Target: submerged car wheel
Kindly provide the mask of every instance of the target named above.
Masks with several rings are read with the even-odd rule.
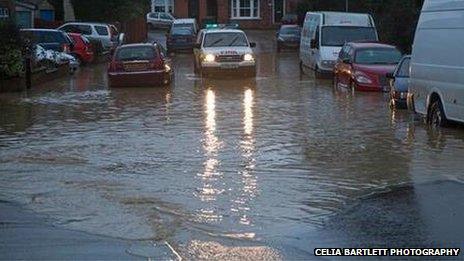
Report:
[[[427,120],[428,124],[432,126],[433,127],[444,127],[447,125],[447,121],[446,116],[444,112],[442,104],[440,100],[436,100],[430,107],[429,112],[428,110]]]

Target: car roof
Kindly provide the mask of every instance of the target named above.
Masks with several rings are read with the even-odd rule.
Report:
[[[39,32],[63,32],[62,30],[54,29],[48,29],[32,28],[28,28],[26,29],[22,29],[19,31],[24,31]]]
[[[367,48],[388,48],[397,49],[397,47],[395,46],[383,43],[375,42],[350,42],[349,45],[356,49]]]
[[[298,25],[283,25],[279,28],[281,29],[288,28],[300,28],[300,26]]]
[[[185,23],[195,23],[196,20],[193,18],[183,18],[179,19],[177,19],[173,22],[176,24]]]
[[[205,31],[205,33],[221,33],[225,32],[230,33],[244,33],[244,31],[239,29],[219,29],[213,28],[215,29],[204,29]]]
[[[65,25],[70,25],[68,24],[75,25],[91,25],[104,26],[108,26],[110,25],[106,23],[90,22],[68,22],[64,24],[63,23],[63,27]]]

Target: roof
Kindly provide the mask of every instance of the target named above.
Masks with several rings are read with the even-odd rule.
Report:
[[[108,26],[110,25],[106,23],[96,22],[67,22],[64,24],[63,25],[71,24],[76,25],[97,25],[104,26]]]
[[[223,32],[232,33],[244,33],[244,31],[237,29],[204,29],[206,33],[225,33]]]
[[[124,48],[129,47],[127,48],[134,47],[142,47],[146,46],[149,47],[153,47],[154,45],[154,43],[136,43],[132,44],[125,44],[120,46],[119,48]]]
[[[352,42],[348,44],[350,45],[357,49],[362,48],[389,48],[396,49],[396,46],[391,45],[377,42]]]
[[[45,32],[63,32],[63,31],[56,29],[49,29],[33,28],[29,28],[25,29],[21,29],[21,31],[30,31]]]
[[[179,19],[174,20],[173,24],[174,23],[178,24],[183,23],[196,23],[196,20],[193,18],[183,18]]]

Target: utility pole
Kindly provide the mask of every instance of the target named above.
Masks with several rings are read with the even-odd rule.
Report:
[[[345,12],[348,12],[349,10],[349,0],[345,0]]]

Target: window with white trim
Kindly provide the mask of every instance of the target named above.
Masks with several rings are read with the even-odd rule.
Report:
[[[259,0],[231,0],[231,18],[239,19],[242,18],[259,18],[259,7],[260,3]]]
[[[0,19],[5,18],[9,18],[9,9],[7,8],[0,8]]]
[[[165,13],[165,12],[169,13],[173,13],[174,9],[174,0],[152,0],[152,12],[156,12]]]

